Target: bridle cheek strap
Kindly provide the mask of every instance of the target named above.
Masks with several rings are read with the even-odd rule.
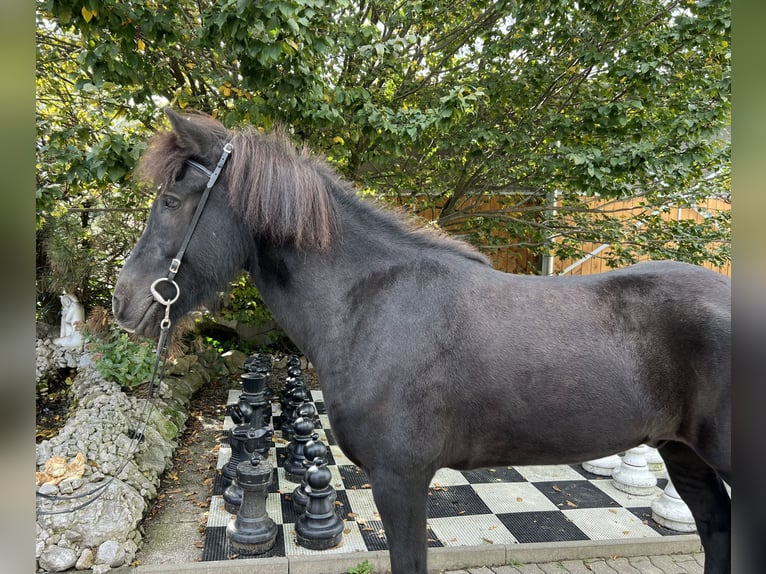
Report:
[[[152,379],[154,381],[161,355],[164,354],[165,346],[170,326],[170,306],[180,297],[180,289],[174,279],[180,267],[183,257],[198,223],[212,189],[233,149],[231,142],[227,142],[223,147],[222,153],[215,167],[212,172],[202,165],[192,160],[186,160],[186,164],[203,173],[209,177],[206,187],[198,204],[180,248],[170,265],[167,277],[162,277],[154,281],[150,286],[150,290],[154,299],[166,309],[160,325],[160,336],[157,348],[157,358]],[[158,291],[157,286],[165,281],[175,289],[175,295],[166,298]],[[150,387],[150,397],[153,389],[153,383]]]
[[[231,142],[227,142],[223,147],[222,154],[212,172],[199,163],[192,160],[186,160],[186,164],[208,176],[209,179],[180,248],[169,268],[168,280],[172,281],[177,273],[186,250],[209,197],[210,192],[215,184],[233,148]]]
[[[186,160],[186,164],[207,175],[209,179],[201,197],[180,248],[176,255],[172,260],[166,277],[160,278],[153,282],[150,289],[154,299],[167,309],[161,326],[167,329],[169,325],[169,315],[170,305],[176,301],[180,294],[180,289],[174,279],[180,267],[183,257],[202,214],[212,189],[233,149],[231,142],[227,142],[223,147],[222,153],[213,171],[209,171],[204,165],[192,160]],[[163,297],[157,289],[157,285],[167,281],[175,290],[175,295],[168,298]]]

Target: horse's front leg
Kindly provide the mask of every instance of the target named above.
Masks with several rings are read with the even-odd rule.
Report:
[[[428,487],[432,474],[413,469],[407,476],[385,469],[370,469],[370,477],[374,499],[382,520],[389,549],[392,574],[427,574],[427,505]]]

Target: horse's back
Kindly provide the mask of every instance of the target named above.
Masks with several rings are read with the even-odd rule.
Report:
[[[730,379],[730,280],[721,274],[696,266],[673,262],[650,262],[593,276],[544,278],[494,274],[488,275],[483,298],[468,300],[463,340],[469,349],[459,349],[450,368],[461,373],[459,384],[445,385],[462,398],[462,405],[479,404],[476,415],[504,429],[512,428],[519,457],[561,457],[574,436],[590,436],[594,450],[614,450],[632,446],[631,442],[656,442],[685,435],[689,440],[714,418],[727,425]],[[497,412],[491,414],[473,396],[484,396]]]

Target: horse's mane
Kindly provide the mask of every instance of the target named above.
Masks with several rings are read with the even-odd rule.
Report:
[[[342,180],[326,161],[311,153],[306,147],[296,148],[284,130],[279,128],[265,134],[250,126],[231,131],[209,116],[194,113],[184,115],[210,133],[208,149],[192,150],[173,132],[161,132],[154,137],[149,150],[139,163],[138,177],[165,186],[173,182],[183,168],[186,158],[206,159],[209,169],[218,157],[224,143],[230,140],[234,149],[224,171],[228,183],[230,205],[243,217],[253,232],[278,244],[289,243],[300,249],[327,249],[340,231],[339,208],[361,210],[368,214],[372,225],[400,233],[413,244],[441,248],[487,264],[489,260],[474,248],[441,232],[416,226],[414,219],[397,210],[379,208],[371,202],[359,198],[351,184]]]

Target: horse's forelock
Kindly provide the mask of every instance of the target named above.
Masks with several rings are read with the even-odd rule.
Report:
[[[224,141],[229,138],[229,133],[223,125],[212,117],[199,113],[186,113],[182,115],[202,128],[206,134],[205,141],[187,142],[174,131],[164,131],[156,133],[150,140],[148,149],[141,158],[136,169],[136,177],[138,181],[152,185],[166,187],[175,180],[182,169],[186,160],[194,157],[199,160],[205,160],[209,157],[218,157]]]
[[[248,127],[236,133],[232,141],[233,151],[227,171],[231,204],[249,224],[253,232],[270,239],[277,244],[291,244],[299,248],[324,250],[329,247],[337,231],[337,216],[332,198],[327,187],[327,181],[317,163],[309,157],[307,150],[296,151],[289,139],[282,131],[276,131],[264,136],[254,128]]]

